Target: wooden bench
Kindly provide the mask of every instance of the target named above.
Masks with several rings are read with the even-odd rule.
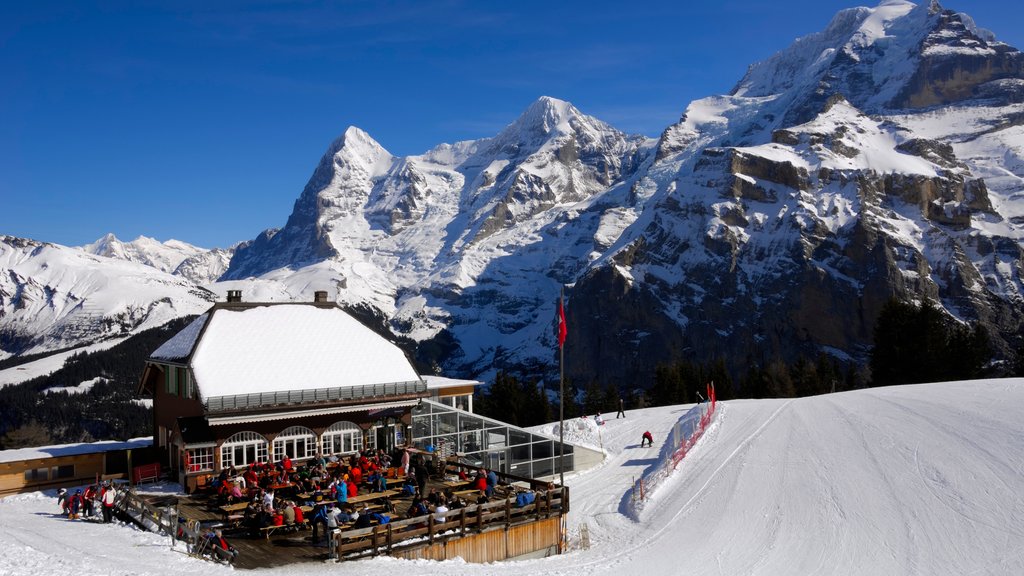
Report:
[[[270,535],[279,530],[287,532],[293,530],[305,529],[309,525],[309,521],[304,518],[302,522],[296,522],[292,524],[273,525],[260,528],[260,533],[265,535],[266,539],[270,539]]]

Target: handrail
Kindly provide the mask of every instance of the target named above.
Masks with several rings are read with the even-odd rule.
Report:
[[[249,408],[365,399],[426,393],[427,388],[425,382],[421,380],[411,381],[343,387],[319,388],[221,396],[206,398],[203,402],[207,412],[217,412],[248,409]]]

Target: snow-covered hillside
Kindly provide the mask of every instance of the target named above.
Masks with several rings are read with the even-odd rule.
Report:
[[[258,571],[276,575],[359,574],[366,576],[405,574],[560,576],[642,574],[673,576],[679,574],[826,574],[831,575],[934,574],[1014,575],[1024,573],[1024,434],[1024,379],[933,384],[866,390],[801,399],[721,402],[715,423],[664,484],[649,499],[636,522],[623,512],[629,507],[632,482],[654,466],[666,433],[688,407],[677,406],[628,411],[624,420],[611,418],[588,443],[605,447],[607,460],[595,469],[566,478],[573,504],[568,524],[574,549],[559,557],[487,565],[378,558],[345,565],[300,564]],[[73,574],[135,575],[222,574],[232,569],[199,561],[168,548],[168,540],[130,527],[67,521],[54,515],[58,508],[52,491],[7,497],[0,502],[0,573],[42,576]],[[656,440],[655,448],[638,448],[641,432],[650,429]],[[586,524],[590,549],[578,549],[580,531]]]
[[[89,254],[81,250],[0,235],[0,266],[5,272],[0,278],[0,355],[7,356],[13,353],[27,354],[90,343],[162,325],[171,319],[204,311],[215,298],[213,294],[187,280],[161,272],[147,265]]]
[[[152,238],[141,236],[130,242],[122,242],[114,235],[109,233],[92,243],[79,248],[92,254],[144,264],[164,272],[180,276],[198,284],[208,284],[214,282],[227,270],[233,251],[217,248],[209,250],[176,240],[161,242]]]
[[[109,236],[88,249],[168,270],[219,293],[240,288],[246,300],[302,300],[323,289],[340,302],[385,318],[393,332],[427,344],[446,374],[486,379],[498,369],[550,377],[556,365],[553,320],[561,287],[568,286],[567,376],[625,386],[646,385],[657,365],[685,359],[705,363],[724,359],[733,375],[746,371],[752,359],[789,363],[825,355],[853,368],[867,363],[876,319],[889,300],[934,304],[950,323],[974,323],[987,330],[994,360],[1007,359],[1019,344],[1024,318],[1024,54],[980,28],[969,16],[928,3],[887,0],[874,7],[842,9],[824,30],[809,34],[749,69],[730,94],[696,100],[657,140],[626,134],[556,98],[541,97],[495,137],[439,145],[421,155],[396,157],[364,131],[351,126],[328,147],[281,229],[269,229],[235,248],[226,272],[227,251],[190,253],[195,247],[143,238],[124,244]],[[17,342],[31,341],[37,350],[55,343],[51,313],[22,311]],[[101,290],[78,294],[86,303],[118,298]],[[0,329],[15,322],[0,308]]]

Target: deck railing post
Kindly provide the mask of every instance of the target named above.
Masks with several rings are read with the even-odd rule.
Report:
[[[429,543],[433,544],[434,539],[435,521],[434,515],[430,514],[428,517],[428,539]]]

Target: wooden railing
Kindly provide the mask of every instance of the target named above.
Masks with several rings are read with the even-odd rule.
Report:
[[[147,531],[160,532],[175,538],[178,526],[177,515],[175,511],[162,510],[149,504],[135,493],[132,489],[125,486],[120,486],[115,496],[114,510],[122,515],[127,517],[136,524]]]
[[[568,490],[563,487],[534,492],[535,498],[533,503],[520,507],[515,506],[516,500],[515,493],[501,499],[482,504],[474,504],[448,512],[443,523],[437,521],[434,514],[405,519],[393,520],[386,524],[366,528],[335,531],[333,535],[335,551],[339,559],[351,559],[371,555],[390,554],[397,548],[409,546],[434,544],[437,540],[460,538],[472,533],[481,533],[493,527],[505,527],[537,521],[566,513],[568,509]]]

